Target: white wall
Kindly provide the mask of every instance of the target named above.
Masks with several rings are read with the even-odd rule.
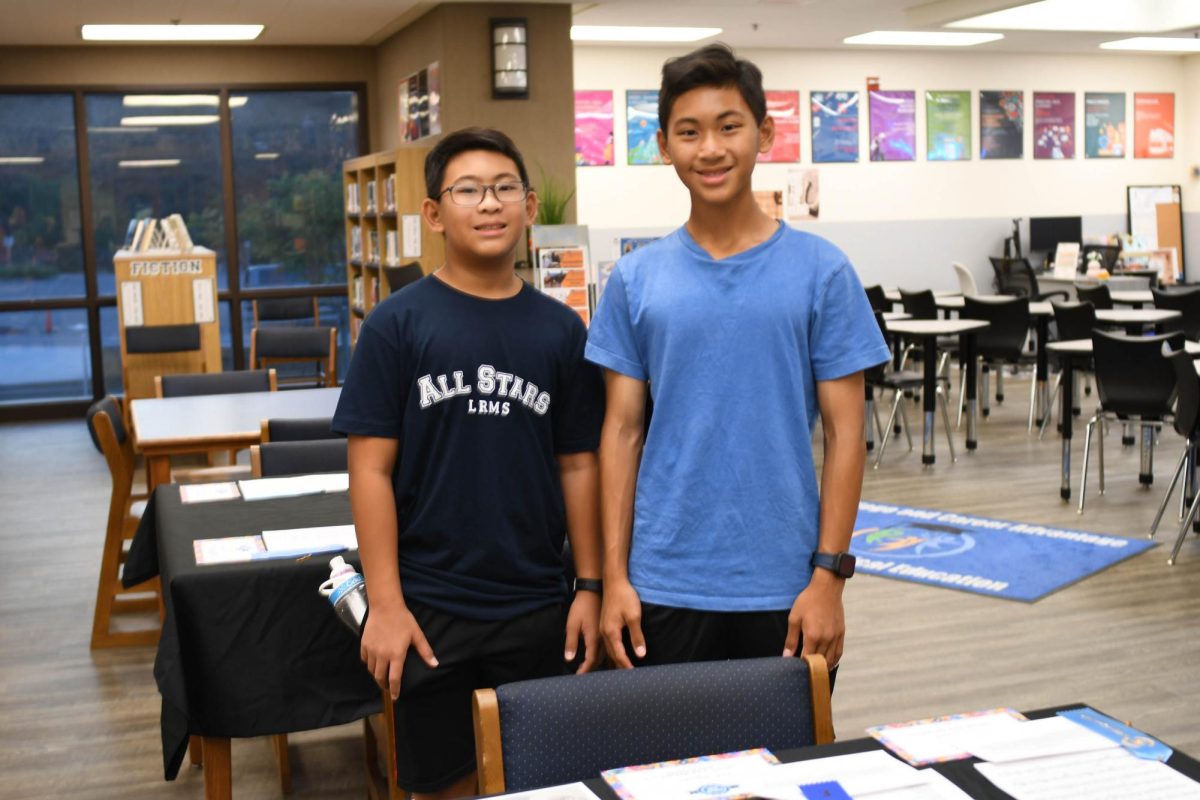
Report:
[[[952,286],[949,260],[967,261],[979,280],[991,280],[986,255],[997,254],[1012,217],[1085,216],[1085,232],[1098,232],[1125,215],[1127,184],[1178,183],[1189,186],[1183,207],[1200,211],[1200,182],[1190,176],[1190,165],[1200,163],[1200,145],[1189,132],[1200,134],[1200,57],[1147,56],[1123,54],[1050,56],[1035,54],[746,50],[738,53],[760,65],[766,88],[800,90],[802,102],[801,164],[811,165],[811,133],[807,102],[811,90],[864,90],[866,76],[879,76],[882,89],[917,91],[917,161],[876,163],[866,161],[869,121],[865,106],[860,112],[860,161],[856,164],[820,164],[821,221],[802,224],[858,254],[854,262],[865,282],[898,283],[897,268],[904,263],[904,278],[937,286]],[[575,51],[575,88],[614,90],[616,167],[577,167],[578,221],[604,232],[668,229],[686,220],[689,202],[671,167],[625,165],[624,90],[658,88],[662,62],[686,49],[576,46]],[[1175,92],[1177,157],[1167,160],[1083,158],[1083,99],[1085,91],[1127,92],[1126,125],[1132,150],[1134,91]],[[972,93],[973,159],[965,162],[925,161],[925,90],[968,90]],[[1026,95],[1024,159],[983,161],[978,158],[978,91],[1022,89]],[[1076,93],[1076,126],[1080,136],[1073,161],[1032,160],[1032,92],[1071,91]],[[922,233],[909,237],[916,249],[900,250],[872,232],[906,222]],[[788,165],[760,164],[755,171],[755,189],[783,189]],[[1192,238],[1191,268],[1189,278],[1200,276],[1200,242]],[[974,220],[971,236],[947,229],[955,220]],[[606,249],[594,247],[597,259],[607,257]],[[952,251],[941,242],[957,242]]]

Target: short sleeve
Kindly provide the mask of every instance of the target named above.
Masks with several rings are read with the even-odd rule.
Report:
[[[828,279],[815,304],[810,339],[814,379],[818,381],[834,380],[888,361],[890,355],[863,288],[850,264],[844,260]]]
[[[642,381],[647,380],[647,369],[639,351],[631,317],[626,286],[619,264],[610,276],[589,329],[585,357],[590,361],[601,366]]]
[[[350,364],[331,426],[334,431],[345,434],[400,439],[409,382],[406,377],[407,365],[398,346],[390,341],[372,325],[363,325]]]
[[[580,323],[571,339],[568,355],[563,366],[563,377],[558,390],[559,396],[552,405],[553,447],[555,454],[585,452],[598,449],[605,408],[605,389],[599,367],[585,359],[584,352],[587,339],[586,331]]]

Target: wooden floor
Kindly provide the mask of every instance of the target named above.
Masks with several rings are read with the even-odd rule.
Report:
[[[839,738],[857,737],[867,725],[1001,705],[1027,709],[1082,700],[1136,724],[1194,755],[1200,754],[1200,538],[1190,537],[1175,568],[1166,566],[1167,548],[1175,535],[1164,526],[1163,545],[1031,605],[868,576],[854,578],[847,592],[848,641],[833,703]],[[0,584],[0,794],[7,798],[201,798],[203,773],[186,765],[174,783],[164,782],[151,648],[89,652],[88,641],[109,485],[103,461],[92,447],[82,422],[0,426],[0,561],[6,573]],[[1175,433],[1163,433],[1155,487],[1147,492],[1136,485],[1137,452],[1120,448],[1116,431],[1108,436],[1108,494],[1093,494],[1082,518],[1058,499],[1059,440],[1049,432],[1044,442],[1025,435],[1024,381],[1009,379],[1007,400],[980,429],[980,450],[951,464],[941,437],[936,468],[921,469],[919,455],[894,442],[881,469],[867,473],[864,498],[1128,536],[1143,536],[1178,451]],[[291,736],[295,798],[360,798],[365,794],[359,724]],[[268,740],[234,740],[234,788],[240,798],[269,798],[279,796]],[[1076,440],[1076,466],[1081,462],[1082,434]]]

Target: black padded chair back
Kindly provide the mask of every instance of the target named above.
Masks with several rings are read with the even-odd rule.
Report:
[[[1192,355],[1184,350],[1172,351],[1169,344],[1164,344],[1162,351],[1174,370],[1176,382],[1176,404],[1174,422],[1174,427],[1177,433],[1187,438],[1194,438],[1200,426],[1200,374],[1197,373]]]
[[[801,658],[771,658],[689,663],[590,673],[505,684],[496,689],[500,718],[505,791],[520,791],[583,780],[610,768],[762,747],[775,751],[813,744],[816,740],[808,666]]]
[[[384,272],[388,285],[390,293],[394,293],[408,285],[421,279],[424,275],[419,262],[414,262],[399,266],[384,266]]]
[[[216,373],[162,375],[162,390],[164,398],[220,394],[246,393],[270,391],[270,383],[269,370],[245,370]]]
[[[94,419],[97,415],[102,413],[107,415],[111,421],[113,429],[119,444],[124,443],[127,437],[127,433],[119,406],[114,396],[108,395],[92,403],[86,411],[86,420],[90,437],[97,451],[103,454],[103,450],[100,441],[96,432]]]
[[[1145,419],[1161,419],[1170,413],[1176,385],[1175,370],[1162,354],[1163,342],[1169,343],[1172,350],[1184,348],[1184,335],[1180,332],[1157,336],[1138,336],[1134,337],[1094,330],[1092,334],[1096,383],[1102,408],[1121,417],[1137,417]]]
[[[201,337],[199,324],[181,324],[179,325],[132,326],[125,328],[126,352],[139,354],[183,352],[197,351],[201,349]]]
[[[900,289],[902,305],[905,313],[909,314],[912,319],[925,320],[938,318],[938,311],[934,294],[932,290],[927,290],[915,292],[910,292]]]
[[[1166,310],[1175,310],[1181,312],[1182,318],[1165,324],[1166,329],[1183,330],[1187,339],[1194,340],[1200,339],[1200,287],[1189,287],[1187,288],[1164,289],[1152,288],[1151,290],[1156,308]]]
[[[348,470],[347,440],[341,438],[309,441],[268,442],[259,446],[261,473],[262,477],[330,472],[343,472]]]
[[[866,369],[864,372],[865,381],[869,384],[877,384],[884,376],[888,363],[885,362]],[[875,319],[885,342],[891,342],[890,337],[886,322],[882,311],[876,310],[874,314]]]
[[[269,443],[325,440],[343,438],[341,434],[332,431],[331,426],[332,418],[316,418],[271,419],[267,421]]]
[[[885,291],[882,286],[878,285],[864,287],[869,302],[873,310],[883,312],[890,310],[892,303],[887,299]]]
[[[289,297],[285,298],[266,298],[255,300],[259,321],[281,321],[314,320],[316,314],[314,301],[313,297]]]
[[[1089,302],[1064,303],[1051,302],[1058,332],[1058,340],[1090,339],[1092,331],[1096,326],[1095,307]]]
[[[978,331],[976,338],[977,352],[983,358],[1017,362],[1021,357],[1024,344],[1027,338],[1030,324],[1029,301],[1027,297],[1017,297],[985,300],[966,296],[959,316],[963,319],[973,319],[989,321],[989,327]]]
[[[995,276],[995,281],[997,293],[1017,296],[1034,297],[1037,292],[1036,281],[1026,259],[1008,259],[1001,257],[989,257]]]
[[[1107,284],[1099,283],[1092,286],[1076,284],[1075,289],[1078,300],[1092,303],[1095,310],[1113,310],[1113,302]]]
[[[330,350],[330,328],[326,327],[265,327],[255,328],[252,334],[255,338],[254,346],[256,358],[327,358]]]

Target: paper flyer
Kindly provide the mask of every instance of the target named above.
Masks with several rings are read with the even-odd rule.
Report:
[[[261,535],[242,536],[197,540],[192,543],[197,566],[243,562],[250,561],[267,550]]]
[[[601,772],[602,776],[622,800],[696,800],[701,797],[710,800],[742,800],[754,797],[753,786],[767,778],[778,759],[765,748],[621,768]]]
[[[979,728],[988,728],[1024,721],[1025,717],[1016,710],[1005,708],[999,708],[871,727],[866,729],[866,733],[876,739],[888,749],[914,766],[919,766],[969,758],[971,754],[960,744],[960,734]]]

